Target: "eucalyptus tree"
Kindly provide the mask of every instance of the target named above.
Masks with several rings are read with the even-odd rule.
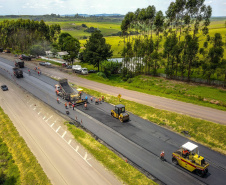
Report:
[[[187,74],[187,80],[190,81],[191,75],[193,71],[193,67],[198,63],[198,59],[197,56],[199,47],[198,38],[198,37],[187,34],[185,37],[185,42],[183,55],[183,59],[186,63],[186,68],[188,73]]]
[[[146,23],[148,26],[148,30],[150,27],[151,31],[151,36],[152,38],[152,33],[155,17],[156,13],[156,9],[154,5],[150,6],[149,5],[146,9],[146,14],[147,20],[146,18]],[[149,34],[149,29],[148,31],[148,36]]]
[[[202,66],[204,73],[204,74],[207,78],[208,82],[210,83],[211,74],[212,76],[216,71],[219,65],[220,67],[221,63],[224,54],[224,50],[223,46],[224,44],[222,40],[222,37],[220,33],[216,33],[211,39],[212,47],[210,47],[208,51],[205,52],[202,48],[200,53],[203,54],[204,58],[204,59],[202,62]]]
[[[158,11],[156,14],[154,22],[155,27],[155,31],[158,38],[157,40],[157,44],[158,44],[156,49],[158,50],[159,41],[159,37],[160,33],[161,32],[163,31],[164,19],[165,19],[163,15],[162,11]]]

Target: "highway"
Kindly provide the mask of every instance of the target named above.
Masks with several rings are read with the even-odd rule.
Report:
[[[209,173],[205,178],[201,178],[196,175],[185,170],[177,166],[172,165],[171,160],[171,154],[183,144],[189,140],[182,136],[140,118],[134,115],[130,115],[132,119],[127,123],[121,123],[110,116],[110,111],[114,106],[104,103],[97,105],[90,103],[88,110],[83,110],[82,106],[78,107],[77,111],[70,110],[70,116],[73,120],[76,116],[79,121],[82,120],[83,126],[85,127],[109,145],[126,157],[130,161],[141,167],[158,179],[160,179],[163,183],[168,184],[224,184],[224,178],[226,174],[226,160],[224,156],[205,147],[200,144],[200,154],[203,154],[206,160],[210,162]],[[54,86],[57,82],[50,78],[44,75],[38,76],[33,70],[31,75],[25,74],[25,78],[21,79],[15,79],[14,81],[19,85],[46,103],[63,113],[65,113],[65,109],[63,105],[58,105],[56,102],[56,98],[54,90]],[[14,63],[2,58],[0,63],[1,67],[9,71],[11,70],[13,64]],[[158,157],[161,150],[165,150],[167,163],[160,161]],[[0,70],[1,73],[8,78],[12,78],[7,72],[7,75],[4,71]],[[27,69],[25,67],[24,72],[26,73]]]
[[[30,149],[37,159],[53,185],[68,185],[81,184],[88,185],[93,184],[100,185],[116,185],[123,184],[110,173],[85,150],[81,145],[74,141],[73,136],[68,132],[66,126],[62,123],[65,121],[57,112],[46,107],[45,103],[39,103],[40,101],[35,99],[28,93],[11,81],[3,77],[1,73],[7,76],[9,73],[0,69],[0,84],[7,84],[9,91],[0,91],[0,104],[4,111],[10,118],[20,134],[24,139]],[[40,85],[38,81],[34,82]]]

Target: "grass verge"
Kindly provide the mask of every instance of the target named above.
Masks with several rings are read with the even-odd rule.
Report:
[[[9,184],[18,185],[20,184],[20,173],[18,167],[13,159],[11,154],[8,150],[8,148],[6,144],[5,144],[1,138],[0,139],[0,184],[5,184],[5,185]]]
[[[104,165],[107,169],[111,171],[125,183],[131,185],[146,185],[157,184],[150,179],[149,179],[143,174],[127,163],[117,155],[105,146],[94,139],[94,138],[84,131],[72,125],[68,124],[67,125],[67,126],[70,131],[78,142],[84,146],[94,157]]]
[[[219,124],[200,119],[191,117],[186,115],[175,113],[168,111],[158,109],[134,102],[123,99],[121,99],[121,103],[125,105],[127,110],[132,113],[144,119],[146,119],[159,125],[167,128],[178,133],[180,133],[185,130],[189,132],[190,137],[189,139],[193,140],[202,144],[214,150],[226,155],[226,139],[225,135],[226,131],[226,126]],[[110,95],[102,93],[82,87],[86,93],[91,95],[97,97],[105,96],[105,101],[112,104],[118,104],[118,98]]]
[[[9,150],[9,151],[12,155],[13,159],[18,167],[20,172],[20,184],[28,185],[37,184],[44,184],[46,185],[51,184],[45,173],[35,157],[26,144],[24,140],[19,134],[17,130],[10,119],[9,118],[4,112],[2,108],[0,106],[0,135],[1,139],[5,142]]]

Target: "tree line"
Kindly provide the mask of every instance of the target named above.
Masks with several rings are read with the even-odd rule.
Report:
[[[0,23],[0,47],[7,48],[11,48],[14,52],[19,53],[29,53],[30,48],[34,45],[38,43],[43,44],[41,45],[56,43],[61,30],[60,25],[56,24],[50,25],[50,26],[46,24],[43,20],[39,21],[37,21],[26,19],[27,20],[21,19],[15,20],[17,21],[11,20],[13,21],[5,20]]]
[[[148,6],[147,8],[139,9],[139,8],[134,12],[128,12],[125,16],[121,24],[122,37],[124,38],[124,47],[121,54],[124,60],[123,76],[127,79],[138,74],[148,74],[157,75],[159,69],[163,69],[168,77],[173,79],[179,76],[184,79],[186,74],[186,78],[189,82],[195,70],[203,75],[209,81],[214,74],[223,75],[226,83],[226,61],[223,57],[224,49],[224,44],[222,36],[220,33],[216,33],[213,37],[210,37],[208,27],[210,24],[210,18],[212,14],[212,8],[204,4],[205,0],[176,0],[175,2],[171,2],[164,16],[162,11],[157,11],[155,6]],[[199,39],[200,35],[204,35],[206,39],[202,47],[199,43]],[[138,31],[140,34],[136,36],[132,36],[128,33],[132,31]]]

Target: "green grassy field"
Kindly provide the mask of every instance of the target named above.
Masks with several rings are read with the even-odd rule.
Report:
[[[0,106],[0,137],[7,146],[13,158],[13,160],[17,166],[19,170],[20,174],[20,183],[13,183],[13,180],[10,184],[22,184],[26,185],[37,184],[43,184],[47,185],[51,184],[48,178],[44,172],[42,168],[33,154],[28,147],[26,143],[22,137],[20,135],[12,122],[9,118],[4,112],[2,108]],[[11,174],[14,175],[16,174]]]

